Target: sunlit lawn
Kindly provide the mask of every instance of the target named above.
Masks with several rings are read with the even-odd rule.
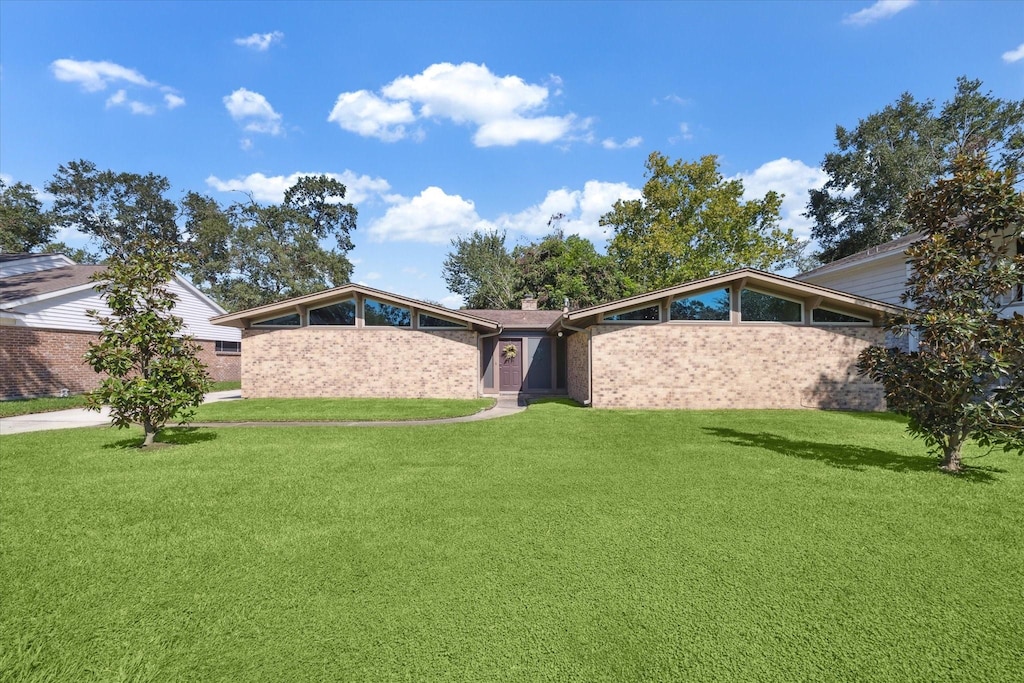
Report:
[[[509,418],[468,424],[385,428],[206,428],[167,435],[176,446],[140,453],[127,433],[99,428],[0,437],[0,678],[8,680],[308,681],[313,680],[855,680],[860,681],[1019,680],[1024,653],[1024,464],[1019,457],[970,450],[968,477],[943,476],[893,417],[819,412],[608,412],[548,403]]]
[[[354,398],[311,399],[305,398],[283,399],[263,399],[255,398],[206,404],[196,409],[194,421],[211,422],[253,421],[260,422],[315,421],[393,421],[457,417],[475,413],[494,405],[494,399],[388,399]]]

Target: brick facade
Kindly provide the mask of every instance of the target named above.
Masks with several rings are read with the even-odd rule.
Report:
[[[247,398],[268,397],[374,397],[397,398],[476,398],[479,394],[477,332],[463,330],[429,331],[392,328],[353,328],[304,327],[295,329],[243,330],[242,394]]]
[[[590,386],[589,345],[589,334],[585,332],[577,332],[568,336],[566,341],[567,347],[567,392],[569,397],[582,404],[589,400]]]
[[[884,343],[884,329],[854,326],[725,325],[673,324],[639,325],[604,325],[593,327],[593,406],[601,408],[820,408],[862,410],[884,410],[883,387],[858,374],[855,365],[858,353],[869,345]],[[574,351],[579,352],[580,345],[570,345],[570,368]]]
[[[89,344],[97,338],[96,333],[4,326],[0,328],[0,399],[55,396],[65,390],[71,395],[94,389],[101,379],[83,360]],[[208,366],[213,381],[237,381],[240,376],[240,355],[216,354],[214,341],[201,341],[200,359]]]

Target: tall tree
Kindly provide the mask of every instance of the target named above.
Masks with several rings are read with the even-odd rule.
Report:
[[[0,179],[0,252],[16,253],[29,252],[46,244],[51,240],[56,232],[51,215],[45,211],[32,186],[21,182],[17,182],[9,186]]]
[[[447,255],[442,268],[442,275],[450,291],[464,297],[467,308],[480,309],[501,309],[518,307],[517,294],[520,287],[520,279],[513,256],[506,247],[506,234],[477,230],[467,237],[455,237],[451,243],[455,250]]]
[[[559,229],[539,241],[525,246],[518,246],[512,251],[520,281],[515,300],[530,295],[537,297],[539,307],[543,309],[561,309],[566,299],[573,308],[591,306],[620,298],[625,293],[625,280],[615,261],[610,256],[599,254],[588,239],[575,235],[565,236]]]
[[[170,189],[169,181],[163,176],[98,170],[94,163],[81,159],[61,166],[45,189],[55,197],[52,210],[57,225],[76,229],[97,240],[101,251],[106,255],[123,258],[140,244],[145,235],[168,245],[178,245],[180,238],[177,222],[177,204],[164,196]]]
[[[919,101],[906,92],[895,102],[859,121],[851,131],[839,125],[836,129],[836,150],[827,154],[822,165],[829,178],[821,190],[810,190],[806,216],[814,220],[812,235],[822,247],[819,258],[827,263],[909,233],[912,227],[907,215],[906,198],[910,192],[922,189],[949,171],[953,160],[962,153],[984,153],[996,167],[1020,172],[1024,156],[1024,101],[1003,100],[981,91],[981,81],[959,77],[953,97],[936,113],[933,100]]]
[[[169,422],[187,423],[192,415],[192,409],[201,403],[210,383],[205,366],[197,359],[200,348],[189,335],[181,335],[183,320],[172,314],[177,298],[167,287],[176,270],[174,250],[165,243],[150,236],[142,236],[132,248],[111,259],[106,270],[95,275],[96,287],[111,312],[109,316],[92,309],[88,314],[102,327],[97,342],[91,343],[85,359],[95,371],[106,375],[99,387],[87,395],[87,409],[98,411],[105,404],[110,405],[112,424],[120,429],[141,423],[144,431],[143,446],[151,446],[157,434]]]
[[[352,204],[343,202],[346,192],[345,184],[326,176],[302,177],[286,194],[281,205],[261,205],[253,201],[235,204],[222,213],[207,201],[191,200],[186,224],[194,227],[197,244],[187,247],[193,251],[192,273],[198,273],[205,286],[229,309],[248,308],[345,284],[351,277],[353,267],[346,254],[352,247],[351,232],[356,226],[357,211]],[[221,259],[226,250],[230,264],[219,275],[195,262],[208,254]],[[224,219],[231,227],[225,238]],[[325,247],[331,240],[335,246]]]
[[[608,250],[621,267],[633,290],[642,291],[659,288],[741,267],[751,267],[769,270],[786,266],[799,253],[800,245],[791,232],[778,227],[781,197],[773,191],[761,199],[743,201],[743,186],[741,180],[726,180],[719,171],[717,158],[711,154],[696,162],[672,161],[655,151],[646,162],[646,179],[641,199],[617,201],[610,212],[601,217],[600,224],[615,229]]]
[[[961,448],[968,439],[1024,453],[1024,318],[1018,312],[1006,318],[1004,309],[1024,285],[1024,254],[1013,255],[1013,243],[1024,238],[1024,194],[1015,190],[1012,170],[995,171],[988,169],[984,153],[961,157],[954,165],[953,175],[911,195],[907,207],[908,222],[925,237],[907,249],[912,270],[904,300],[914,308],[887,321],[887,329],[898,335],[919,334],[919,351],[907,354],[892,348],[872,347],[861,353],[859,370],[884,386],[889,408],[909,416],[909,430],[937,454],[945,471],[961,471]]]

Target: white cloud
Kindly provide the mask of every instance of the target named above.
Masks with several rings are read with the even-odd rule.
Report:
[[[829,177],[821,168],[809,166],[800,161],[783,157],[763,164],[752,172],[744,172],[735,177],[743,181],[744,187],[744,200],[760,199],[770,190],[783,195],[780,226],[785,229],[792,229],[797,237],[803,239],[809,239],[813,221],[801,215],[806,209],[809,189],[820,189]]]
[[[445,307],[454,310],[458,309],[465,305],[465,301],[463,297],[459,295],[451,294],[440,298],[439,303]]]
[[[873,5],[848,15],[843,19],[843,23],[860,26],[868,25],[877,21],[888,18],[907,9],[916,3],[916,0],[877,0]]]
[[[1023,43],[1015,49],[1003,53],[1002,56],[1003,61],[1010,63],[1014,63],[1023,59],[1024,59],[1024,43]]]
[[[369,281],[378,280],[382,277],[381,273],[375,271],[365,274],[364,278]]]
[[[642,144],[643,138],[639,136],[635,136],[627,139],[623,142],[619,143],[612,138],[606,138],[601,143],[604,148],[610,150],[634,148]]]
[[[165,104],[167,108],[172,110],[185,105],[186,101],[184,97],[171,93],[165,93],[164,98]]]
[[[174,89],[150,80],[136,70],[106,61],[80,61],[68,59],[57,59],[51,65],[51,70],[57,79],[64,82],[77,83],[87,92],[97,92],[102,91],[115,84],[121,86],[105,102],[106,108],[125,107],[134,114],[152,115],[157,111],[157,106],[132,97],[130,90],[141,88],[158,88],[164,92],[164,100],[169,110],[185,105],[185,99],[174,93]]]
[[[222,180],[212,175],[206,179],[207,185],[219,192],[241,191],[252,195],[255,200],[263,202],[278,203],[282,201],[286,190],[292,186],[302,177],[324,175],[339,181],[347,187],[345,201],[355,204],[359,204],[375,197],[383,198],[390,188],[389,182],[381,178],[372,178],[366,175],[357,175],[348,169],[339,174],[332,173],[297,172],[287,176],[267,176],[261,173],[254,173],[242,178]]]
[[[254,144],[252,138],[242,138],[240,141],[240,148],[244,151],[249,151],[253,148]]]
[[[578,123],[576,115],[556,116],[537,116],[548,105],[550,92],[546,86],[527,83],[517,75],[496,76],[485,64],[461,63],[438,63],[413,76],[401,76],[382,88],[379,95],[365,90],[343,93],[338,98],[328,120],[338,123],[342,128],[366,136],[392,141],[406,137],[405,125],[422,118],[445,120],[477,127],[473,140],[477,146],[513,145],[525,141],[547,143],[566,138]],[[550,75],[548,82],[560,93],[561,79]]]
[[[106,107],[108,108],[125,104],[127,100],[127,90],[121,89],[117,91],[106,100]]]
[[[245,124],[244,129],[250,132],[278,135],[283,132],[281,115],[275,111],[268,101],[262,94],[244,88],[240,88],[222,99],[226,108],[233,119],[238,122]]]
[[[277,30],[269,33],[254,33],[249,36],[242,38],[236,38],[233,42],[237,45],[257,50],[258,51],[267,51],[271,45],[282,41],[285,34]]]
[[[156,112],[156,107],[134,100],[129,100],[125,89],[120,89],[108,98],[105,104],[106,108],[123,107],[127,107],[132,114],[151,115]]]
[[[681,122],[679,125],[679,134],[675,136],[670,137],[669,141],[674,144],[683,141],[691,141],[694,137],[692,130],[689,124],[685,122]]]
[[[494,225],[481,219],[477,213],[473,202],[458,195],[448,195],[440,188],[431,185],[414,198],[401,198],[380,218],[373,221],[367,231],[375,241],[412,241],[446,245],[454,236],[477,230],[494,230]]]
[[[148,80],[138,71],[108,61],[78,61],[70,59],[57,59],[51,65],[51,70],[59,81],[78,83],[86,92],[94,92],[106,89],[110,84],[121,81],[135,85],[146,87],[152,87],[158,85]]]
[[[499,217],[495,222],[500,229],[535,236],[549,233],[551,229],[547,224],[554,214],[563,214],[564,218],[559,221],[559,227],[567,234],[575,234],[592,239],[603,239],[607,237],[606,230],[599,225],[599,220],[620,199],[627,200],[640,199],[641,191],[624,183],[614,183],[592,180],[585,182],[582,190],[561,189],[549,191],[541,202],[515,214],[506,214]]]
[[[474,144],[479,147],[500,146],[511,146],[526,141],[548,143],[565,137],[569,131],[575,118],[572,114],[564,117],[549,116],[534,118],[517,117],[487,122],[479,127],[473,138]]]
[[[387,142],[397,141],[406,137],[405,125],[416,120],[409,102],[388,102],[365,90],[355,92],[343,93],[339,96],[328,118],[328,122],[335,122],[342,128],[365,137],[375,137]]]

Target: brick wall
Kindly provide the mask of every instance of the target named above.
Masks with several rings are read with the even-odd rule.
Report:
[[[90,390],[98,385],[101,377],[82,361],[89,344],[97,338],[96,333],[50,330],[3,325],[0,329],[0,399],[59,395],[62,389],[73,395]],[[237,381],[240,376],[240,356],[216,355],[214,341],[202,341],[200,359],[207,365],[213,381]]]
[[[589,385],[590,377],[588,332],[577,332],[568,336],[566,341],[567,347],[567,390],[570,397],[581,404],[589,400]]]
[[[773,325],[658,325],[600,325],[593,328],[593,404],[601,408],[822,408],[864,410],[884,410],[884,396],[881,386],[858,375],[855,366],[857,355],[866,346],[883,343],[885,331],[879,328],[844,326],[824,327]]]
[[[470,331],[429,331],[398,329],[349,329],[305,327],[297,329],[243,330],[242,384],[244,397],[343,397],[474,398],[478,396],[478,366],[477,333]]]

